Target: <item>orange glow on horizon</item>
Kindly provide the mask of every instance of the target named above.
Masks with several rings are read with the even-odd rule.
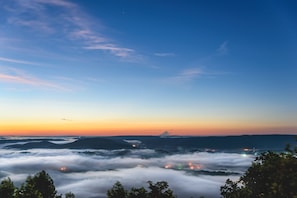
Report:
[[[239,124],[228,124],[216,123],[212,124],[208,123],[203,124],[199,123],[171,122],[146,122],[116,121],[94,122],[96,121],[88,122],[78,122],[67,120],[62,120],[58,122],[36,122],[38,123],[21,121],[15,124],[9,123],[0,123],[0,135],[19,136],[25,135],[34,136],[61,136],[65,135],[82,136],[106,136],[129,135],[159,135],[165,131],[169,131],[171,135],[180,135],[201,136],[224,135],[262,134],[296,134],[297,127],[289,127],[275,126],[271,127],[267,126],[254,126]]]

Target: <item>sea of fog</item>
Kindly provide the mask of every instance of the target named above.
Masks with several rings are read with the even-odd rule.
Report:
[[[53,179],[58,192],[64,194],[71,191],[75,194],[77,198],[101,198],[106,197],[107,190],[111,188],[116,181],[120,181],[126,188],[147,186],[147,181],[167,181],[169,186],[177,197],[182,198],[198,197],[203,196],[206,198],[216,198],[220,197],[220,188],[225,182],[228,177],[234,180],[239,178],[251,164],[255,158],[254,154],[223,152],[199,152],[167,153],[152,149],[125,149],[109,150],[87,149],[10,149],[6,148],[7,144],[2,144],[0,147],[0,180],[10,177],[16,186],[20,186],[25,180],[28,175],[34,175],[37,171],[46,170]],[[74,139],[65,138],[65,140],[59,140],[59,144],[76,140]],[[25,144],[21,140],[18,144]],[[30,141],[39,141],[33,139]]]

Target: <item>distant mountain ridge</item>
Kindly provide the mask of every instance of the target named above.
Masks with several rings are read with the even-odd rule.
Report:
[[[154,136],[123,136],[101,137],[81,137],[73,142],[61,144],[52,143],[53,139],[44,138],[39,139],[11,140],[0,140],[0,145],[10,143],[3,148],[23,149],[44,148],[51,149],[104,149],[108,150],[123,149],[133,149],[142,148],[167,151],[171,152],[188,151],[196,151],[208,149],[218,150],[222,151],[227,150],[249,149],[266,150],[272,150],[274,151],[283,150],[287,144],[296,145],[296,135],[245,135],[241,136],[196,136],[192,137],[168,136],[164,137]],[[136,140],[142,142],[136,146],[131,144],[132,140]]]
[[[131,148],[131,145],[123,141],[118,140],[116,139],[100,137],[84,137],[70,143],[61,144],[57,144],[50,142],[52,140],[41,139],[39,142],[35,140],[34,141],[22,144],[18,143],[5,146],[5,148],[26,149],[40,148],[55,149],[105,149],[109,150],[120,149],[126,149]]]

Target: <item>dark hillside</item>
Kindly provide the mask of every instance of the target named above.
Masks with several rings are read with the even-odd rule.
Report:
[[[43,139],[42,141],[31,140],[31,142],[27,139],[27,143],[21,144],[21,142],[16,142],[16,144],[7,145],[5,148],[10,148],[25,149],[38,148],[61,149],[104,149],[108,150],[123,149],[132,149],[133,146],[124,140],[135,140],[142,142],[135,148],[144,148],[158,150],[168,152],[180,152],[214,150],[219,151],[230,151],[234,150],[236,152],[243,149],[255,149],[258,151],[264,151],[268,150],[275,151],[283,151],[287,144],[296,145],[296,136],[292,135],[245,135],[243,136],[226,136],[190,137],[170,136],[166,137],[152,136],[126,136],[104,137],[82,137],[71,143],[59,144],[55,144]]]

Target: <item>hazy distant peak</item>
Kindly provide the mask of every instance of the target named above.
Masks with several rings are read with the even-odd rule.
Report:
[[[165,131],[161,134],[160,135],[161,139],[163,137],[167,137],[172,135],[167,131]]]

